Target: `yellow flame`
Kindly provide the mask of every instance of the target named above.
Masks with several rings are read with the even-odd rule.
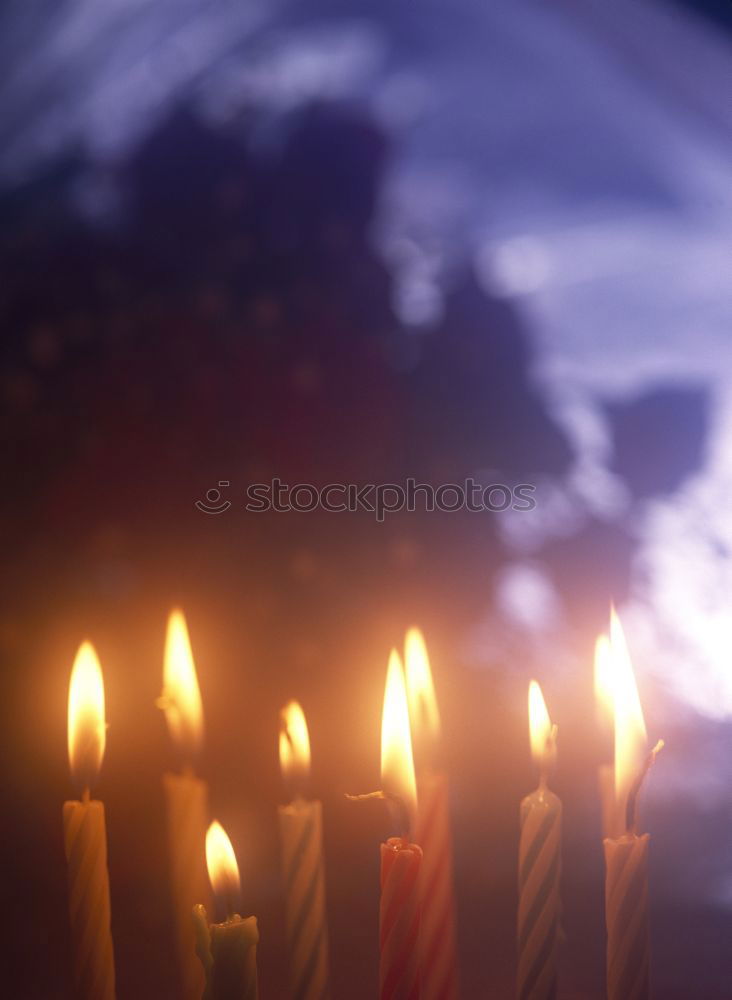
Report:
[[[103,679],[100,664],[95,650],[90,642],[84,641],[78,650],[71,673],[68,703],[68,751],[72,776],[76,785],[82,790],[88,790],[98,773],[102,763],[106,740],[105,701]]]
[[[615,717],[615,784],[616,800],[622,816],[630,786],[643,768],[647,745],[647,734],[631,659],[620,620],[612,608],[611,613],[609,647],[612,672],[612,687]]]
[[[180,749],[193,756],[200,750],[203,737],[203,717],[202,702],[186,622],[182,611],[175,609],[169,615],[164,653],[163,692],[160,703],[164,710],[171,737]]]
[[[553,755],[554,745],[552,725],[540,686],[537,681],[533,680],[529,683],[528,696],[528,706],[530,739],[532,755],[535,761],[540,764],[547,764]]]
[[[302,708],[297,701],[292,700],[286,704],[280,713],[279,755],[282,774],[287,779],[307,779],[310,771],[310,745],[307,724]]]
[[[210,825],[207,831],[205,844],[207,871],[216,898],[224,902],[227,910],[227,915],[231,915],[235,911],[240,890],[240,881],[238,865],[229,837],[219,822],[214,820]]]
[[[405,645],[405,662],[407,689],[409,704],[410,720],[416,736],[422,732],[433,741],[440,737],[440,721],[428,654],[425,642],[421,632],[418,628],[410,628],[406,634]]]
[[[603,633],[596,640],[594,660],[594,687],[596,706],[599,719],[611,726],[614,718],[613,665],[610,641],[607,635]]]
[[[382,716],[381,745],[381,769],[382,787],[385,794],[401,799],[411,816],[416,809],[417,797],[406,688],[403,668],[398,652],[392,649],[388,665]]]

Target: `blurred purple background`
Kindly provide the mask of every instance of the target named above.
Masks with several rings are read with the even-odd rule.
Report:
[[[315,792],[324,799],[335,996],[357,1000],[375,995],[378,843],[389,827],[379,810],[353,810],[341,793],[375,787],[383,678],[389,649],[415,621],[423,627],[433,658],[453,786],[461,960],[465,997],[513,995],[517,802],[532,786],[525,713],[526,681],[537,675],[561,735],[556,788],[566,807],[562,999],[603,996],[602,866],[595,768],[603,753],[593,726],[591,650],[614,598],[626,623],[651,738],[668,742],[644,794],[643,821],[652,834],[653,979],[658,1000],[724,1000],[732,995],[731,649],[732,533],[727,490],[732,484],[731,49],[728,6],[643,3],[441,3],[88,0],[82,3],[7,3],[0,12],[1,438],[7,463],[0,526],[5,562],[0,619],[5,793],[5,976],[14,997],[71,997],[60,803],[71,794],[66,757],[66,693],[74,649],[85,635],[97,644],[107,683],[108,746],[97,794],[107,803],[113,919],[120,999],[176,996],[159,773],[176,762],[154,701],[160,689],[165,615],[175,601],[187,610],[209,733],[201,769],[240,859],[246,909],[260,916],[262,1000],[284,995],[284,951],[274,806],[283,796],[276,758],[277,709],[297,696],[311,723]],[[286,482],[528,482],[537,484],[535,512],[356,514],[255,514],[244,511],[246,485],[277,476]],[[209,517],[193,505],[223,479],[233,508]]]

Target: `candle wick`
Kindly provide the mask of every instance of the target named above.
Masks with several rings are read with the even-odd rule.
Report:
[[[663,748],[665,744],[663,740],[659,740],[647,756],[639,773],[629,790],[626,808],[626,832],[632,835],[637,835],[637,804],[638,798],[645,776],[653,765],[658,754]]]
[[[345,798],[350,801],[364,801],[377,799],[382,801],[385,797],[383,791],[379,790],[373,792],[356,794],[345,793]]]
[[[299,771],[285,779],[286,793],[288,789],[291,803],[301,803],[306,801],[307,781],[304,774]]]
[[[237,884],[227,882],[222,891],[219,907],[223,903],[223,909],[225,916],[225,921],[228,922],[234,919],[237,915],[241,906],[240,890]]]
[[[286,738],[293,763],[289,771],[284,777],[285,789],[289,792],[292,802],[305,801],[309,783],[309,766],[300,761],[295,752],[295,742],[287,723],[287,714],[283,709],[280,713],[280,733]]]
[[[391,817],[398,834],[404,842],[408,843],[411,823],[407,804],[403,798],[386,793],[384,793],[384,797],[387,803]]]
[[[545,750],[540,759],[539,791],[547,791],[548,783],[548,777],[556,759],[556,754],[558,726],[554,723],[546,737]]]

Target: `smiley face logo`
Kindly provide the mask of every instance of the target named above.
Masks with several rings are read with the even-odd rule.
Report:
[[[218,481],[218,488],[212,488],[207,491],[205,495],[205,501],[199,500],[195,501],[195,506],[201,511],[208,514],[219,514],[225,512],[232,506],[231,502],[222,498],[221,488],[226,488],[230,486],[230,481]]]

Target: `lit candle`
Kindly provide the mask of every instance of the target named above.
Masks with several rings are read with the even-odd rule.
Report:
[[[256,917],[243,918],[236,912],[239,906],[240,884],[238,867],[230,840],[220,824],[214,820],[207,831],[205,843],[206,862],[217,905],[226,914],[223,922],[209,924],[205,907],[199,903],[193,907],[193,925],[195,937],[195,948],[205,973],[206,987],[202,1000],[257,1000],[258,994],[256,953],[259,935]]]
[[[278,807],[285,897],[287,936],[290,961],[290,996],[299,1000],[325,1000],[329,996],[328,941],[325,908],[325,888],[322,843],[322,807],[320,801],[306,800],[304,796],[310,769],[310,744],[306,720],[300,704],[292,700],[282,710],[280,718],[279,752],[282,774],[294,797],[289,805]]]
[[[610,649],[615,726],[615,787],[617,815],[623,817],[621,836],[605,839],[606,885],[605,903],[607,934],[607,1000],[646,1000],[649,996],[648,876],[649,834],[638,835],[636,825],[636,803],[642,780],[663,745],[660,741],[648,755],[646,751],[646,729],[631,661],[619,619],[613,614],[611,618]]]
[[[420,953],[421,1000],[454,1000],[459,994],[452,850],[448,782],[440,757],[440,721],[427,650],[421,632],[413,627],[407,633],[405,643],[405,662],[410,721],[417,764],[418,804],[415,839],[423,851],[420,881],[421,900]]]
[[[208,816],[208,785],[194,774],[193,763],[201,748],[203,736],[203,716],[201,699],[186,622],[181,610],[174,610],[169,616],[164,653],[163,692],[157,704],[164,709],[170,735],[184,762],[181,774],[167,773],[162,777],[167,810],[171,885],[182,1000],[200,1000],[203,987],[203,974],[200,963],[195,959],[193,933],[190,916],[193,904],[209,902],[209,885],[206,873],[204,848]]]
[[[520,807],[519,898],[517,934],[518,957],[517,997],[521,1000],[547,1000],[556,996],[557,982],[556,962],[560,915],[561,818],[562,808],[560,800],[547,788],[547,776],[556,759],[556,727],[552,726],[540,688],[536,681],[530,681],[528,701],[531,751],[540,771],[539,788],[523,800]]]
[[[594,661],[594,689],[598,726],[603,737],[611,745],[614,723],[614,714],[610,642],[607,634],[601,634],[596,641]],[[615,790],[615,770],[612,763],[604,762],[598,766],[598,781],[600,794],[603,837],[615,837],[622,831],[617,825]],[[611,616],[615,615],[614,609],[611,609]]]
[[[417,795],[405,677],[399,654],[392,649],[388,665],[382,716],[381,743],[381,768],[382,790],[364,795],[346,796],[354,800],[382,799],[387,802],[394,826],[400,833],[381,844],[380,901],[380,1000],[418,1000],[420,993],[420,874],[422,858],[422,848],[410,841],[410,834],[414,824],[417,808]]]
[[[388,666],[382,717],[381,748],[382,792],[391,806],[393,816],[400,835],[389,838],[381,847],[380,954],[380,1000],[416,1000],[420,992],[419,954],[420,899],[419,880],[422,856],[422,849],[409,841],[417,805],[417,797],[404,673],[398,653],[393,649]]]
[[[74,996],[79,1000],[115,1000],[115,974],[112,942],[104,803],[90,799],[90,788],[101,767],[106,741],[105,705],[103,681],[100,664],[93,646],[85,641],[78,651],[71,674],[68,705],[68,748],[72,778],[82,794],[82,801],[66,801],[63,807],[65,852],[68,865],[69,901],[72,936],[74,983]]]

